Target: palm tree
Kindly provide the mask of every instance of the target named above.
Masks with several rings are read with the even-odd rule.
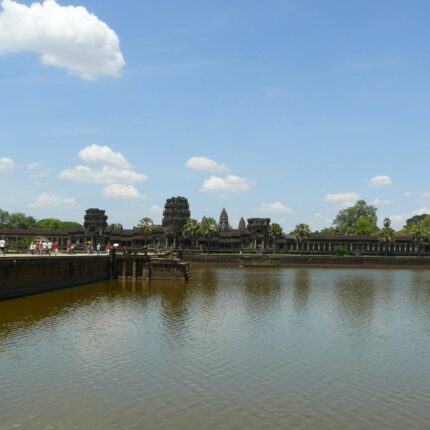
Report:
[[[277,241],[275,240],[281,238],[283,234],[283,230],[281,226],[280,225],[276,223],[272,223],[269,227],[269,238],[273,241]]]
[[[150,235],[153,232],[154,228],[154,224],[152,219],[148,217],[145,217],[139,221],[138,226],[139,229],[142,234],[146,236],[146,235]]]
[[[301,223],[303,224],[297,224],[293,232],[293,234],[296,240],[300,245],[301,253],[303,256],[303,243],[308,240],[309,240],[311,232],[309,225]]]
[[[412,241],[417,245],[415,246],[419,248],[419,244],[425,239],[426,235],[426,233],[422,226],[418,224],[412,227],[409,233],[412,239]]]
[[[209,248],[209,242],[210,238],[216,236],[218,230],[217,228],[217,224],[215,220],[215,219],[208,217],[210,218],[203,217],[200,224],[202,237],[203,236],[207,241],[208,246]]]
[[[201,236],[201,225],[197,220],[193,219],[188,219],[188,220],[184,227],[183,234],[185,238],[190,240],[195,247],[196,244],[197,239]]]
[[[389,218],[385,218],[383,223],[384,227],[380,230],[379,235],[379,239],[381,243],[382,243],[386,253],[388,253],[388,248],[390,243],[394,242],[395,238],[395,232],[391,227],[391,221]]]

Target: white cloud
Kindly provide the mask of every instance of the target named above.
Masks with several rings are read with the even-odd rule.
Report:
[[[412,197],[412,193],[410,192],[405,192],[404,195],[405,198],[411,198]]]
[[[314,215],[315,218],[319,218],[323,215],[319,212],[318,212],[314,214]]]
[[[118,76],[125,63],[120,47],[119,39],[116,33],[105,23],[82,6],[61,6],[54,0],[46,0],[42,3],[33,3],[29,6],[12,0],[4,0],[0,3],[3,9],[0,13],[0,55],[12,52],[32,51],[40,54],[42,63],[48,65],[62,67],[81,76],[86,79],[94,79],[99,75]]]
[[[205,157],[192,157],[185,163],[186,167],[197,170],[213,172],[218,172],[227,171],[230,169],[225,164],[221,164],[215,161]]]
[[[100,183],[104,184],[115,183],[124,183],[129,184],[137,182],[143,182],[148,179],[146,175],[138,173],[128,169],[121,169],[110,166],[103,166],[97,170],[86,166],[79,165],[73,168],[64,170],[57,176],[61,179],[68,180],[77,183]]]
[[[395,215],[389,216],[390,219],[394,225],[398,228],[398,227],[402,227],[406,221],[408,219],[416,215],[429,214],[430,214],[430,208],[426,207],[421,207],[421,208],[406,214]]]
[[[390,200],[386,199],[381,199],[377,198],[372,201],[372,205],[374,205],[380,207],[389,206],[393,204],[394,203]]]
[[[255,212],[268,213],[289,213],[293,212],[292,209],[286,206],[280,202],[277,202],[273,203],[265,203],[261,204],[259,208],[254,209]]]
[[[9,158],[5,157],[0,157],[0,172],[2,172],[6,173],[11,171],[15,168],[15,164],[13,160]]]
[[[201,191],[209,193],[213,193],[217,194],[221,197],[225,197],[231,194],[240,192],[248,190],[252,187],[253,183],[246,178],[233,175],[229,175],[224,178],[215,176],[211,176],[211,177],[205,180],[201,188]]]
[[[426,193],[422,193],[421,196],[422,199],[430,199],[430,192],[424,192]]]
[[[392,183],[392,181],[390,177],[385,175],[379,175],[370,179],[369,184],[373,186],[380,186],[391,185]]]
[[[78,204],[74,198],[61,198],[55,195],[50,194],[46,193],[42,193],[42,194],[38,196],[34,202],[29,204],[29,207],[34,208],[46,208],[50,207],[59,208],[69,208],[74,207]]]
[[[111,184],[107,186],[102,190],[102,196],[107,198],[128,199],[136,199],[145,198],[142,196],[134,185],[118,184]]]
[[[78,155],[85,163],[90,164],[109,165],[121,168],[125,168],[127,169],[131,168],[131,165],[120,152],[114,152],[110,147],[106,146],[101,146],[94,144],[81,150]]]
[[[31,162],[27,164],[27,169],[32,170],[32,169],[41,168],[42,164],[41,162]]]
[[[360,196],[356,193],[353,192],[349,193],[343,193],[329,194],[324,197],[323,201],[333,203],[337,203],[342,205],[343,206],[351,206],[355,204],[360,198]]]

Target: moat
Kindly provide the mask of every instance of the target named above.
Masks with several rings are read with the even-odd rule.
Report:
[[[428,370],[430,351],[430,274],[429,270],[361,269],[193,267],[191,280],[186,283],[171,281],[110,281],[91,284],[0,302],[0,373],[3,379],[0,394],[0,429],[155,429],[159,430],[220,429],[426,429],[430,420],[430,374]]]

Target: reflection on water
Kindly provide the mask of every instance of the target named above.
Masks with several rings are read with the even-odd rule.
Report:
[[[20,428],[27,429],[199,429],[426,429],[430,420],[430,373],[427,366],[430,353],[430,273],[426,271],[392,270],[266,269],[193,268],[193,279],[187,283],[152,281],[112,281],[71,288],[0,303],[0,373],[2,377],[0,392],[0,430]]]

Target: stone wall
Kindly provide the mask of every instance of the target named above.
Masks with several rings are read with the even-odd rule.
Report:
[[[425,268],[430,269],[430,257],[374,257],[346,256],[342,257],[324,256],[293,256],[281,255],[276,257],[281,267],[355,267],[378,268]],[[183,254],[183,260],[192,264],[205,264],[232,265],[237,266],[241,265],[249,259],[246,255],[232,254]],[[267,255],[252,255],[252,261],[257,266],[259,262],[261,266],[273,266],[273,258]]]
[[[53,290],[57,289],[106,280],[110,277],[109,257],[86,257],[47,257],[25,258],[0,258],[0,300]]]

